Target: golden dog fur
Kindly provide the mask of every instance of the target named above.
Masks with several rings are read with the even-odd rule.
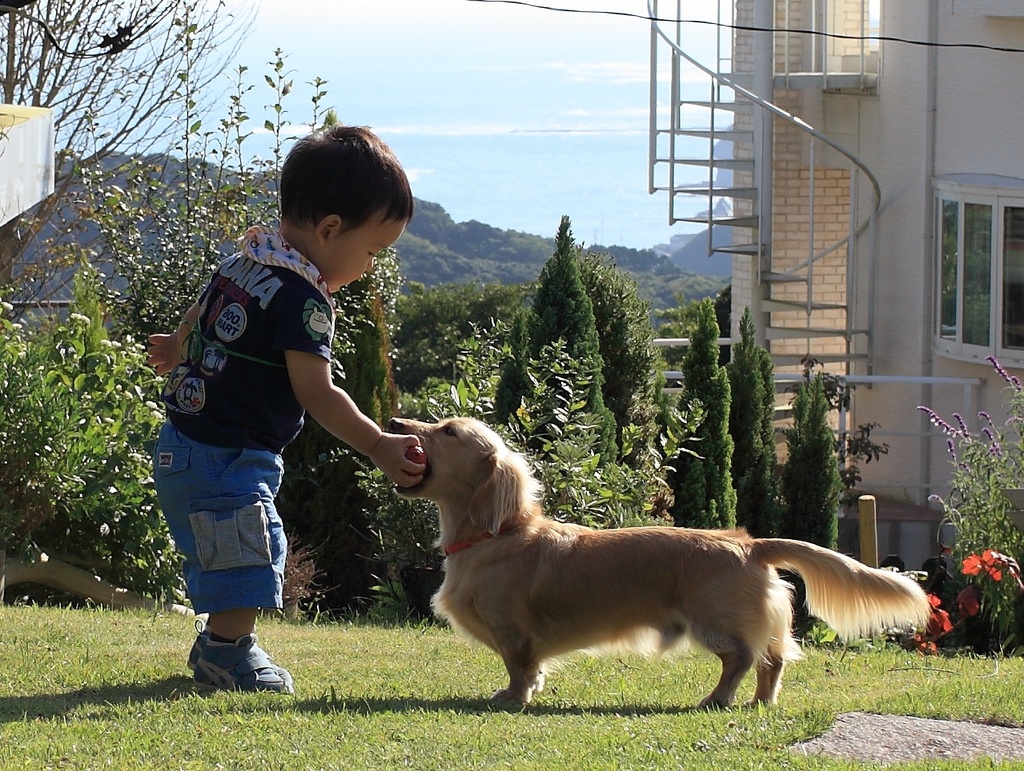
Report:
[[[524,457],[508,449],[496,433],[477,420],[459,418],[434,424],[394,419],[388,429],[421,437],[429,467],[422,483],[399,492],[435,502],[439,508],[440,546],[447,553],[444,582],[433,601],[434,611],[460,631],[490,647],[504,659],[510,682],[493,697],[526,703],[543,688],[545,662],[574,650],[616,646],[661,653],[688,639],[716,654],[722,661],[721,679],[700,706],[731,706],[741,679],[752,667],[756,673],[755,702],[775,703],[785,663],[802,657],[792,634],[791,586],[777,576],[776,567],[795,571],[805,580],[808,609],[846,638],[897,624],[924,624],[930,607],[919,585],[892,572],[870,568],[835,552],[801,541],[752,538],[743,531],[707,531],[670,527],[648,527],[599,530],[553,521],[540,512],[540,488]]]

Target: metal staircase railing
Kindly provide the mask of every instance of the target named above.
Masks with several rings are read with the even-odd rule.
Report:
[[[856,156],[814,127],[738,81],[752,81],[754,77],[722,72],[723,66],[735,63],[732,54],[723,54],[720,34],[716,49],[716,70],[703,64],[683,50],[682,1],[675,1],[674,29],[667,31],[658,13],[658,0],[648,0],[648,14],[651,20],[650,151],[649,191],[669,193],[669,224],[685,222],[704,224],[707,230],[708,253],[721,252],[750,256],[758,261],[756,278],[762,311],[767,317],[765,340],[806,340],[806,351],[821,361],[871,360],[870,322],[854,316],[871,314],[874,253],[874,219],[880,205],[880,189],[876,177]],[[753,111],[761,111],[765,120],[777,118],[797,128],[803,138],[808,168],[805,195],[807,256],[780,269],[773,258],[771,222],[763,222],[757,205],[763,192],[757,180],[767,178],[758,168],[773,161],[770,141],[764,150],[751,129],[741,125],[752,120]],[[821,248],[815,218],[817,199],[816,180],[822,147],[839,155],[849,167],[848,225],[845,235]],[[843,302],[824,301],[815,280],[815,269],[827,258],[845,251],[846,284]],[[659,48],[667,44],[669,52],[669,103],[667,127],[659,124]],[[683,98],[684,66],[707,76],[711,98],[703,101]],[[812,341],[818,338],[840,338],[842,351],[816,355]],[[689,128],[683,125],[683,111],[706,110],[707,124]],[[750,230],[750,239],[737,238],[733,229],[726,245],[716,238],[715,229],[724,227]],[[838,311],[843,324],[813,325],[816,312]],[[707,140],[707,155],[683,152],[693,139]],[[870,185],[868,213],[860,216],[862,178]],[[702,214],[687,213],[684,208],[698,200],[707,206]],[[691,182],[695,175],[681,172],[697,168],[707,170],[703,182]],[[781,356],[772,351],[777,363],[796,363],[802,355]],[[720,152],[726,141],[733,150],[726,158]],[[771,81],[785,88],[785,73]],[[750,178],[750,183],[736,184],[737,174]],[[865,300],[855,305],[859,290],[867,293]],[[731,15],[724,25],[732,27],[732,3],[728,0]],[[803,284],[805,291],[794,294],[793,286]],[[774,62],[755,62],[755,66],[774,66]],[[718,21],[722,22],[722,0],[719,1]],[[664,182],[658,179],[659,169],[664,171]],[[823,88],[828,74],[822,73]]]

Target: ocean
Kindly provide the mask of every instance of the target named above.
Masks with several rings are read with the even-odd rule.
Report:
[[[649,248],[701,227],[668,223],[668,194],[648,192],[648,26],[631,19],[572,17],[507,10],[509,20],[529,22],[529,28],[500,35],[488,23],[496,9],[476,3],[447,3],[464,23],[427,28],[403,17],[386,18],[386,4],[337,25],[305,26],[292,34],[287,13],[275,12],[275,0],[265,0],[259,17],[239,50],[236,62],[248,66],[253,89],[247,98],[254,125],[261,126],[264,118],[254,107],[270,98],[263,77],[275,46],[285,51],[285,70],[294,85],[285,116],[296,123],[295,134],[305,133],[314,76],[328,81],[320,108],[334,107],[343,123],[370,125],[393,147],[409,174],[416,197],[441,205],[457,222],[475,220],[492,226],[552,237],[563,215],[570,216],[575,240],[595,245]],[[352,9],[368,8],[366,2],[353,2]],[[694,153],[706,154],[697,142]]]
[[[606,132],[512,132],[500,134],[449,136],[381,133],[414,175],[413,188],[418,198],[439,203],[456,221],[475,220],[497,227],[553,237],[564,214],[570,218],[575,239],[593,245],[618,245],[641,248],[667,243],[673,234],[694,231],[668,225],[668,196],[664,193],[648,195],[647,133],[629,130]]]

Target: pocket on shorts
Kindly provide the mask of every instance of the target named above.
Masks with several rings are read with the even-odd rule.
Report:
[[[195,539],[197,559],[204,570],[216,570],[269,565],[271,561],[270,539],[266,509],[257,494],[196,501],[189,517]]]

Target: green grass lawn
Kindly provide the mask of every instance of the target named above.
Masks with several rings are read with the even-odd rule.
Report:
[[[855,710],[1024,725],[1024,706],[1020,700],[1023,659],[927,658],[891,647],[881,650],[808,649],[808,658],[787,668],[779,706],[708,712],[690,709],[717,680],[718,660],[696,649],[665,660],[573,657],[548,677],[548,689],[525,709],[491,704],[486,696],[506,682],[499,658],[439,626],[380,627],[360,624],[295,625],[264,619],[259,628],[261,644],[295,677],[297,695],[197,693],[183,663],[194,636],[192,620],[177,616],[0,605],[0,768],[305,769],[675,769],[865,768],[861,764],[789,755],[788,745],[824,733],[838,712]],[[900,768],[990,768],[991,763],[928,762]],[[751,676],[741,686],[742,699],[753,693]]]

